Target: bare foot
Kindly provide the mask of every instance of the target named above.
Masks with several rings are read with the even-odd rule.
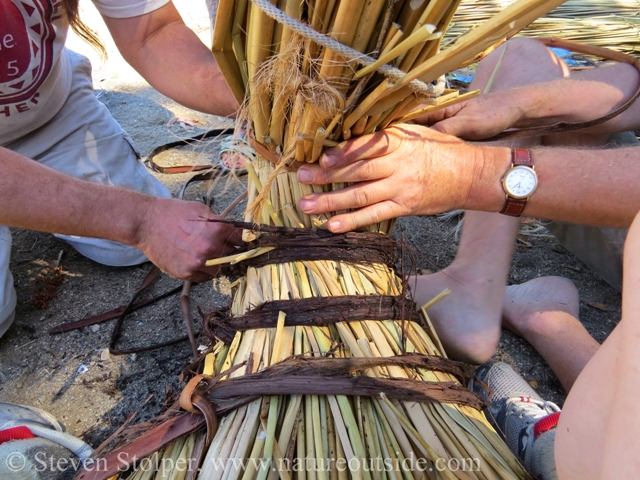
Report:
[[[414,292],[414,299],[418,306],[422,306],[446,288],[452,289],[452,293],[428,309],[428,314],[449,357],[474,364],[482,364],[489,360],[495,351],[500,335],[501,327],[500,322],[503,298],[506,286],[503,279],[493,279],[469,274],[469,269],[459,269],[453,264],[443,270],[431,275],[412,277],[408,283]]]
[[[506,283],[516,238],[521,219],[497,214],[475,211],[466,211],[459,244],[455,259],[451,265],[434,275],[416,277],[411,281],[416,283],[415,294],[416,303],[422,306],[445,288],[450,288],[453,292],[427,311],[448,354],[453,358],[471,363],[480,364],[489,360],[495,351],[500,335],[502,305],[506,288]]]
[[[547,276],[534,279],[519,285],[512,285],[507,287],[505,295],[502,325],[507,329],[517,335],[526,339],[542,326],[537,324],[541,322],[546,318],[542,313],[547,312],[563,312],[577,319],[579,312],[579,296],[576,288],[570,280],[562,277],[552,276]]]
[[[220,161],[223,165],[229,169],[234,170],[241,170],[245,169],[249,159],[245,156],[236,152],[231,151],[220,154]]]
[[[522,284],[507,287],[503,311],[503,326],[528,341],[545,359],[560,381],[567,392],[569,392],[579,374],[600,346],[590,335],[578,319],[579,307],[579,296],[576,288],[570,280],[560,277],[541,277]]]
[[[227,169],[240,172],[245,170],[247,164],[255,158],[256,152],[246,139],[246,132],[242,130],[234,132],[233,136],[228,137],[223,140],[221,144],[221,149],[219,155],[219,161],[221,165]]]

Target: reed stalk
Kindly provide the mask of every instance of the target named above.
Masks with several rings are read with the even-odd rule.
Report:
[[[212,52],[216,61],[225,80],[236,100],[241,105],[246,97],[245,84],[241,70],[233,51],[233,38],[227,33],[233,28],[232,25],[234,18],[234,0],[219,0],[218,9],[214,28],[212,46]]]
[[[435,25],[425,25],[391,49],[379,57],[376,62],[366,67],[361,69],[354,75],[353,79],[359,79],[371,73],[385,64],[389,63],[394,59],[404,54],[409,50],[420,44],[421,45],[425,42],[431,40],[435,40],[441,37],[441,33],[434,34],[435,29]]]

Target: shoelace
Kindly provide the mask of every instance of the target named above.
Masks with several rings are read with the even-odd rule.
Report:
[[[534,400],[528,397],[514,397],[507,399],[506,404],[507,412],[526,418],[527,425],[530,425],[540,418],[556,412],[560,412],[561,410],[555,403],[547,401],[540,401]]]

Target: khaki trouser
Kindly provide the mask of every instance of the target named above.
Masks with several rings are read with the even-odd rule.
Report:
[[[3,146],[66,174],[93,182],[124,187],[161,197],[171,197],[170,192],[148,172],[140,160],[130,138],[113,118],[108,110],[94,95],[91,76],[91,66],[87,58],[68,51],[73,69],[72,91],[65,104],[52,120],[42,127],[23,137]],[[56,235],[69,243],[83,255],[99,263],[112,266],[128,266],[148,261],[141,251],[132,247],[108,240],[70,236]],[[16,295],[9,267],[11,236],[8,228],[0,225],[0,337],[4,334],[13,320],[16,301]],[[25,178],[24,188],[29,189],[29,181]]]

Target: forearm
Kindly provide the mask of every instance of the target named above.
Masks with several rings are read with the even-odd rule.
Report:
[[[228,88],[211,52],[184,23],[173,4],[169,4],[149,14],[137,17],[120,19],[103,17],[123,57],[158,91],[187,107],[207,113],[224,116],[233,116],[238,109],[238,104]]]
[[[400,216],[431,215],[457,209],[500,212],[507,198],[501,182],[511,165],[511,152],[510,148],[473,145],[424,127],[413,125],[400,125],[369,136],[363,136],[328,150],[321,158],[319,164],[305,164],[298,169],[297,178],[301,183],[319,185],[344,182],[352,184],[342,190],[305,195],[300,202],[301,209],[308,214],[350,211],[336,214],[327,225],[333,233],[340,233]],[[591,225],[628,227],[640,208],[640,189],[636,186],[640,175],[640,147],[592,150],[550,147],[531,149],[532,156],[539,181],[537,189],[530,198],[524,210],[526,216]]]
[[[0,177],[0,224],[54,233],[110,239],[135,246],[138,240],[138,231],[146,213],[154,201],[153,197],[119,188],[90,183],[65,175],[9,150],[0,147],[0,169],[3,173]]]
[[[628,227],[640,209],[640,190],[636,184],[640,175],[640,147],[618,149],[594,150],[559,148],[532,148],[532,155],[539,180],[539,186],[528,202],[523,215],[575,223],[606,226]],[[464,208],[494,212],[501,211],[505,201],[505,194],[500,181],[510,166],[510,152],[508,148],[492,147],[482,147],[482,165],[475,170],[482,172],[476,178]]]
[[[606,411],[606,429],[602,434],[604,438],[602,453],[602,480],[632,478],[637,474],[640,463],[637,455],[639,444],[637,437],[637,432],[640,425],[640,408],[637,401],[638,388],[636,380],[640,374],[640,352],[638,345],[640,334],[640,261],[640,215],[630,229],[625,243],[622,309],[622,319],[610,337],[602,347],[607,353],[602,353],[598,360],[600,368],[610,372],[610,366],[615,366],[615,374],[608,386],[612,400]],[[588,381],[594,381],[595,376],[584,380],[585,385]],[[596,366],[590,365],[592,373]],[[606,360],[611,364],[605,365]]]
[[[548,125],[559,122],[584,122],[600,118],[614,111],[630,99],[640,85],[640,74],[633,66],[626,64],[615,64],[609,66],[583,71],[573,75],[571,79],[562,79],[519,88],[494,94],[498,96],[505,95],[507,101],[519,106],[523,116],[516,126],[521,127],[539,125]],[[637,129],[640,125],[640,102],[636,101],[630,108],[620,115],[602,124],[582,131],[592,133],[610,133]]]
[[[140,57],[134,61],[133,65],[149,82],[156,89],[184,106],[207,113],[224,116],[233,116],[238,109],[238,105],[227,86],[221,73],[211,53],[190,29],[183,24],[173,24],[166,27],[148,42],[147,46],[140,51]]]

